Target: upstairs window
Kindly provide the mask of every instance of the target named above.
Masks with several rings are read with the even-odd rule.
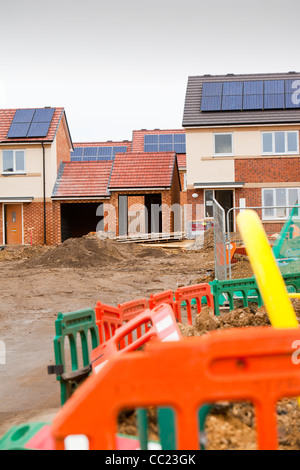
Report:
[[[274,155],[279,154],[279,155],[290,154],[299,154],[299,131],[280,131],[276,132],[262,132],[262,154]]]
[[[214,154],[217,156],[222,156],[233,155],[233,135],[230,133],[224,133],[220,134],[214,134]]]
[[[3,150],[2,155],[3,156],[2,163],[2,171],[4,174],[21,173],[25,173],[25,151],[23,150]]]
[[[263,220],[274,219],[286,219],[290,214],[292,210],[292,207],[285,207],[290,206],[298,205],[300,200],[300,188],[295,187],[291,188],[283,188],[266,188],[262,189],[262,205],[267,208],[263,209]],[[296,210],[295,216],[299,217],[298,210]]]

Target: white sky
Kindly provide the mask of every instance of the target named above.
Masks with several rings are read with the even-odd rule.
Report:
[[[181,128],[186,87],[189,75],[240,73],[255,73],[299,71],[300,31],[299,25],[300,11],[300,0],[153,0],[149,1],[125,0],[0,0],[0,108],[14,108],[54,106],[65,108],[73,142],[83,141],[130,140],[134,129]]]

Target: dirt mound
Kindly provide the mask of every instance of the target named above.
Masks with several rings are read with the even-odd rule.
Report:
[[[62,244],[32,259],[28,260],[23,263],[24,267],[44,267],[48,268],[55,267],[95,267],[118,262],[129,260],[133,258],[156,257],[164,257],[169,256],[163,250],[156,248],[146,248],[133,244],[124,244],[108,239],[100,239],[95,235],[90,234],[81,238],[72,238],[67,240]]]
[[[35,245],[37,246],[7,247],[0,251],[0,262],[11,261],[31,259],[41,255],[50,251],[54,247]]]
[[[183,336],[199,336],[213,330],[231,328],[237,328],[259,326],[269,326],[270,322],[264,306],[258,309],[245,307],[246,308],[239,308],[218,317],[214,316],[213,310],[207,306],[201,309],[201,313],[196,316],[194,325],[189,325],[179,324],[180,330]]]

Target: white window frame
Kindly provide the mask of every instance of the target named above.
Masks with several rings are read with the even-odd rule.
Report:
[[[26,174],[26,153],[25,149],[3,149],[2,152],[2,174],[5,175],[25,174]],[[13,171],[4,171],[3,165],[4,153],[6,151],[12,151],[13,153]],[[20,152],[21,150],[24,154],[24,169],[22,170],[16,170],[16,152]]]
[[[234,140],[233,133],[231,132],[225,132],[221,133],[214,133],[213,136],[213,143],[214,157],[233,156],[234,154]],[[222,135],[229,135],[231,136],[232,148],[232,152],[230,153],[216,153],[216,141],[215,137]]]
[[[206,214],[206,191],[212,191],[213,193],[213,198],[215,198],[215,191],[214,189],[206,188],[208,189],[204,189],[204,213],[205,217],[204,218],[208,220],[213,220],[213,217],[207,217]]]
[[[262,132],[261,135],[262,135],[261,139],[262,151],[262,155],[298,155],[299,153],[299,131],[295,130],[297,131],[274,131]],[[283,132],[285,135],[285,152],[275,152],[275,133],[277,132]],[[288,147],[288,134],[290,133],[295,133],[297,138],[297,150],[295,151],[287,151]],[[266,134],[271,134],[272,136],[272,151],[270,152],[264,152],[263,143],[263,136]]]
[[[267,221],[272,220],[270,221],[277,220],[286,220],[289,216],[292,209],[293,208],[287,208],[286,211],[286,215],[283,217],[278,217],[277,214],[277,210],[275,207],[281,205],[276,203],[276,189],[280,189],[282,190],[284,189],[286,193],[286,206],[289,206],[288,199],[288,190],[290,190],[294,189],[298,190],[298,201],[300,201],[300,187],[275,187],[273,188],[262,188],[262,206],[264,206],[264,192],[267,191],[273,191],[273,195],[274,207],[273,211],[274,215],[272,216],[266,216],[265,211],[267,210],[263,209],[262,212],[262,220]],[[299,214],[296,219],[300,218],[300,208],[299,210]]]

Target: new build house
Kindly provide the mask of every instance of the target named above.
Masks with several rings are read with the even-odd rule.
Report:
[[[122,236],[179,231],[184,229],[182,223],[177,222],[171,209],[183,203],[186,192],[184,188],[186,177],[185,135],[183,130],[156,130],[133,131],[132,141],[112,142],[74,143],[74,150],[71,154],[70,161],[61,163],[51,199],[59,215],[58,226],[59,236],[62,242],[70,237],[81,236],[91,231],[102,230],[109,232],[111,236]]]
[[[258,212],[268,232],[278,232],[289,214],[290,209],[276,207],[292,205],[300,201],[300,167],[299,144],[300,118],[300,75],[292,72],[285,74],[228,75],[222,76],[191,76],[188,80],[183,120],[186,135],[187,157],[187,200],[195,209],[197,204],[204,204],[204,217],[206,222],[212,221],[213,213],[212,199],[215,198],[227,211],[233,207],[269,207]],[[235,211],[231,211],[229,230],[236,230]],[[191,222],[197,226],[197,214],[194,208]]]
[[[0,244],[6,245],[27,244],[51,244],[60,242],[57,235],[57,225],[59,217],[51,198],[53,189],[57,176],[57,172],[61,161],[68,162],[73,147],[65,112],[63,108],[42,108],[38,109],[14,109],[0,110]]]

